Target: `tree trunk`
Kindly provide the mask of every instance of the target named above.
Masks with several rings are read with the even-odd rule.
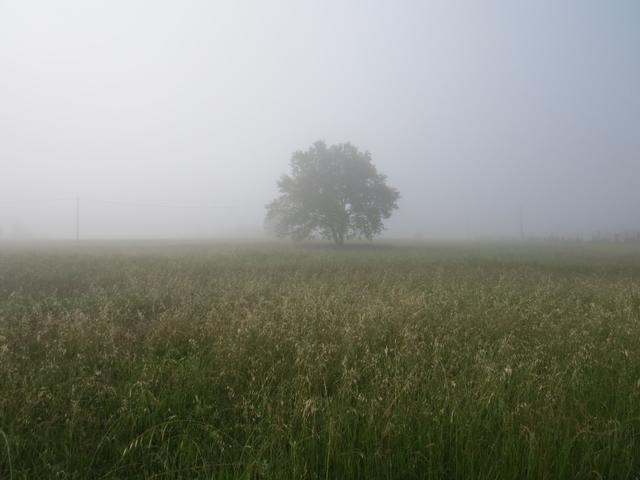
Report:
[[[334,244],[339,245],[339,240],[337,232],[335,228],[331,228],[332,239],[333,239]]]
[[[343,246],[344,244],[344,232],[336,228],[332,227],[331,229],[331,233],[333,241],[336,246]]]

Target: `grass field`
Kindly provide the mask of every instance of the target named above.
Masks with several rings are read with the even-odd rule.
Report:
[[[435,478],[442,479],[640,479],[640,247],[624,245],[554,244],[524,245],[389,245],[343,249],[266,245],[172,244],[156,242],[10,247],[0,247],[0,479],[236,478],[317,479]]]

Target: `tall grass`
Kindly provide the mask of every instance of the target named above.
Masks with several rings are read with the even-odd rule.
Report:
[[[122,246],[0,252],[0,478],[210,478],[309,478],[444,478],[448,479],[637,478],[640,473],[640,251],[631,247],[424,246],[337,250],[259,246]]]

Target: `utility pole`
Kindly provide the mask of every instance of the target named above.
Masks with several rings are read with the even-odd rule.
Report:
[[[76,241],[80,241],[80,199],[78,195],[76,198]]]
[[[523,209],[522,205],[520,205],[519,210],[519,218],[520,234],[520,238],[522,242],[524,239],[524,233],[523,214]]]

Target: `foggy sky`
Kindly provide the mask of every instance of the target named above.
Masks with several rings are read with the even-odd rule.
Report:
[[[67,239],[75,236],[75,196],[81,198],[81,229],[84,238],[232,236],[261,235],[266,203],[276,195],[276,179],[287,170],[291,153],[323,138],[330,144],[349,141],[372,154],[375,165],[401,193],[400,209],[388,223],[388,237],[422,235],[426,238],[465,238],[519,235],[519,208],[523,209],[526,234],[588,235],[599,230],[640,230],[640,2],[632,0],[430,1],[283,1],[0,0],[0,226],[4,238],[20,234]]]

